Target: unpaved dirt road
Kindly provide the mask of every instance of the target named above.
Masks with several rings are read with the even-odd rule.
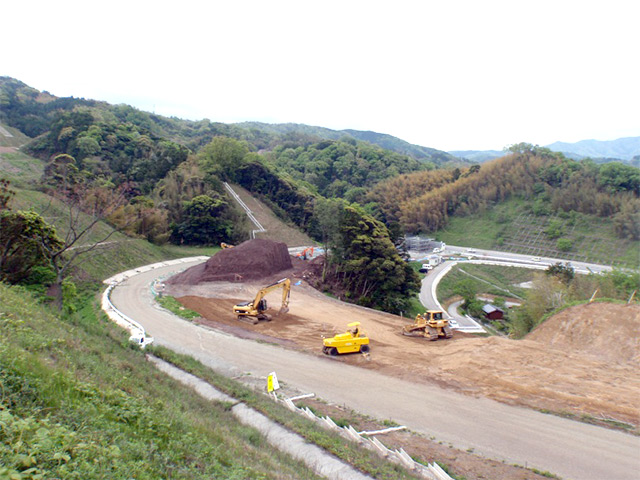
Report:
[[[372,338],[372,359],[369,363],[361,356],[326,358],[316,354],[319,348],[309,346],[319,342],[317,326],[310,328],[299,319],[323,317],[319,328],[329,334],[353,319],[359,309],[328,302],[315,304],[314,296],[295,289],[292,293],[290,319],[278,318],[281,330],[290,329],[301,343],[273,337],[271,343],[257,342],[201,327],[179,319],[155,307],[150,292],[150,282],[177,267],[166,267],[132,277],[113,291],[112,301],[123,312],[142,323],[158,343],[193,356],[210,366],[228,374],[248,373],[263,378],[271,371],[276,371],[280,380],[332,402],[346,405],[365,414],[407,425],[410,429],[449,443],[462,450],[469,449],[488,457],[552,472],[566,479],[637,479],[640,468],[640,442],[637,437],[540,413],[535,411],[441,388],[429,380],[438,372],[449,372],[452,381],[442,380],[447,385],[457,382],[461,390],[468,388],[475,395],[486,395],[491,389],[480,381],[484,376],[493,377],[493,383],[502,381],[501,374],[477,359],[471,370],[475,372],[475,382],[460,376],[465,371],[460,364],[462,358],[473,359],[475,353],[493,349],[499,360],[500,350],[493,344],[502,339],[454,338],[452,354],[440,355],[437,366],[425,352],[408,365],[380,364],[374,367],[377,357],[392,358],[395,341],[384,343],[378,339],[391,338],[397,326],[383,314],[380,321],[362,321]],[[216,293],[230,302],[235,298],[250,299],[256,292],[251,286],[244,291],[230,290]],[[269,324],[261,324],[258,336],[269,341]],[[444,350],[447,342],[437,342],[428,346]],[[410,345],[421,340],[399,337]],[[524,377],[520,381],[533,385],[533,381]],[[374,318],[372,311],[361,317]],[[483,344],[481,340],[489,340],[488,347]],[[506,382],[518,384],[517,378]],[[545,356],[548,352],[541,350],[539,354]]]

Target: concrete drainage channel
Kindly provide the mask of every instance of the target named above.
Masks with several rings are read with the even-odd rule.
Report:
[[[233,403],[231,411],[240,422],[256,429],[265,436],[268,442],[280,450],[303,462],[318,474],[330,479],[338,480],[343,479],[349,480],[372,479],[329,454],[319,447],[308,443],[302,437],[287,430],[260,413],[231,397],[221,392],[202,380],[167,363],[148,354],[147,358],[160,370],[175,379],[192,388],[200,395],[208,400]]]

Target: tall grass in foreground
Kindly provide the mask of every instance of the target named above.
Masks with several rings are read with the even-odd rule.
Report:
[[[97,318],[91,300],[73,317],[61,319],[35,303],[23,289],[0,285],[0,478],[23,479],[61,478],[69,479],[108,478],[112,479],[209,478],[316,478],[304,465],[271,448],[257,431],[238,424],[224,405],[204,400],[187,388],[160,373],[146,361],[143,353],[128,343],[126,334],[108,322]]]

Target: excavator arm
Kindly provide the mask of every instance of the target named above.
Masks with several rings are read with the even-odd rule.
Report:
[[[261,300],[270,292],[279,288],[283,288],[282,297],[282,305],[279,313],[285,313],[288,311],[288,307],[290,295],[290,283],[291,283],[289,278],[285,278],[276,282],[261,289],[257,294],[253,302],[254,308],[257,308]]]
[[[264,313],[267,309],[266,300],[263,298],[270,292],[277,289],[282,288],[282,304],[279,313],[284,313],[288,312],[288,308],[290,293],[291,283],[289,278],[284,278],[259,290],[253,301],[240,304],[234,306],[233,310],[240,320],[248,320],[247,316],[255,321],[251,323],[256,323],[260,320],[271,320],[270,316]]]

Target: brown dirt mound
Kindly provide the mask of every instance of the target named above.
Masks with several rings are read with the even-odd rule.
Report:
[[[207,282],[243,282],[261,279],[292,268],[292,262],[285,243],[262,239],[253,239],[232,248],[221,250],[204,263],[190,268],[181,273],[170,278],[167,283],[171,284],[196,285]]]
[[[550,318],[528,335],[526,339],[544,343],[567,351],[578,352],[598,357],[609,362],[624,363],[631,361],[640,362],[640,306],[605,303],[592,303],[566,309]]]

